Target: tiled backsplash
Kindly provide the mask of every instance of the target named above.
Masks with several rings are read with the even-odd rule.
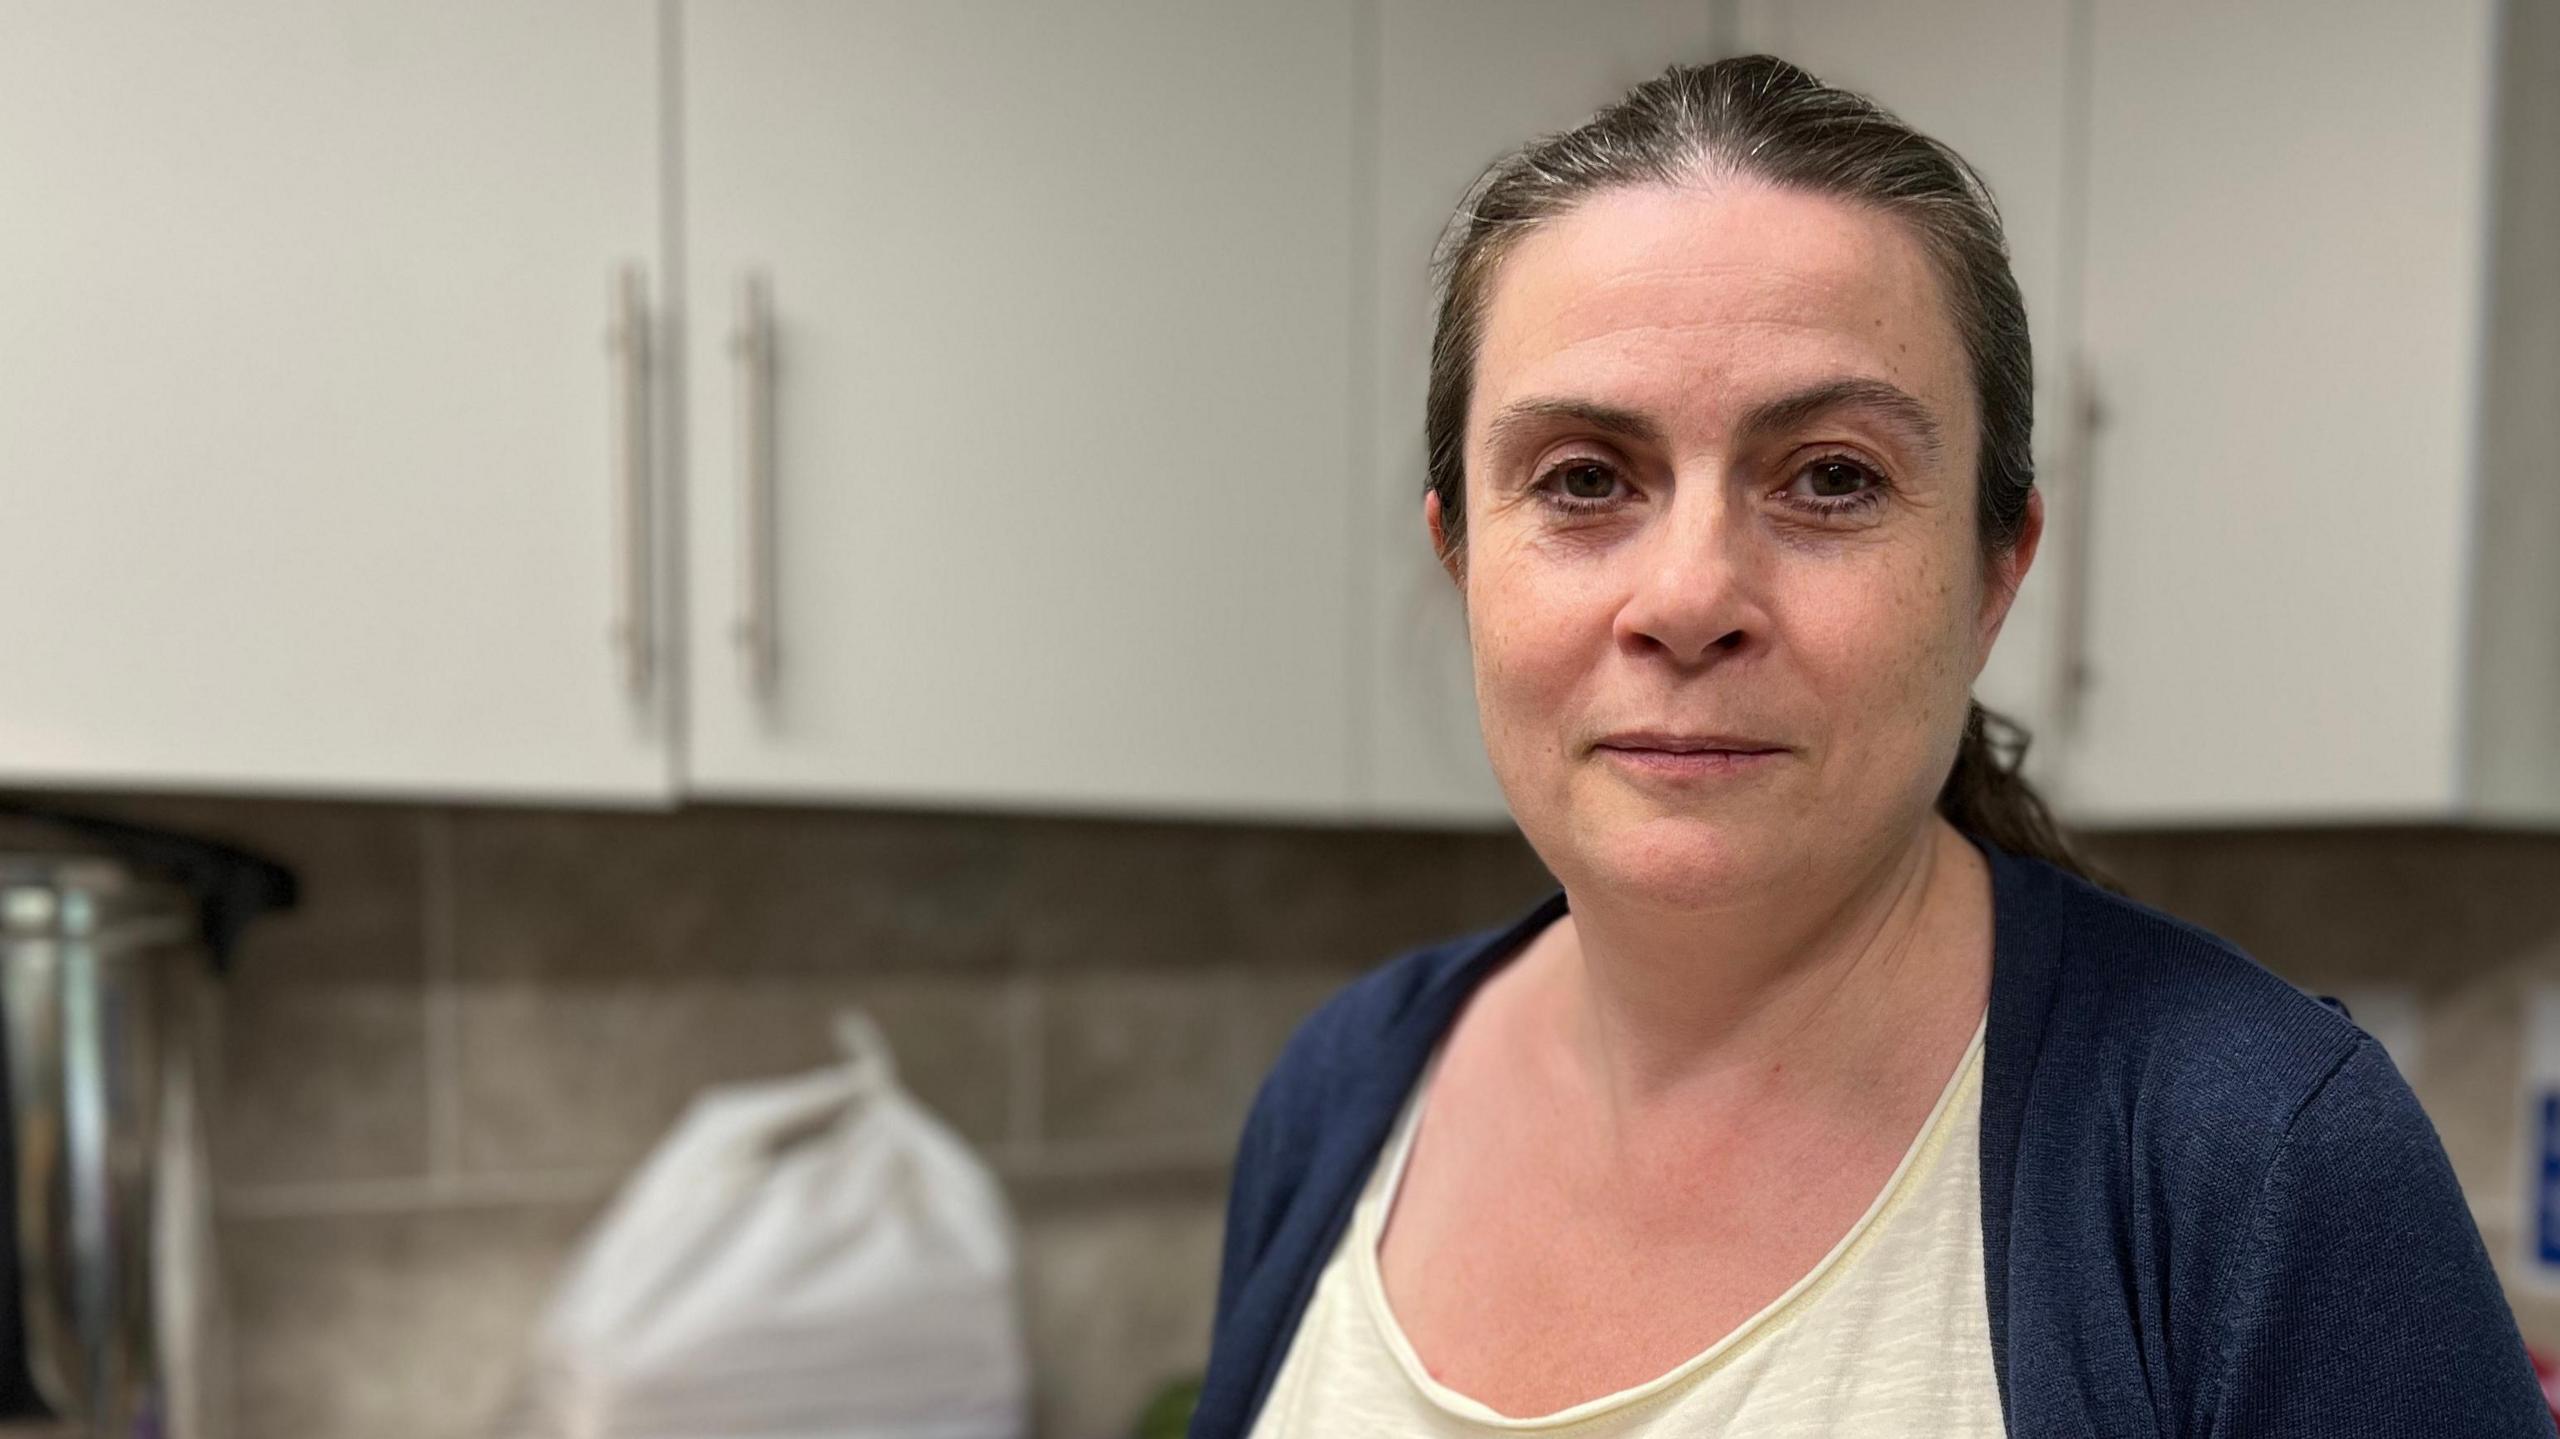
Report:
[[[290,863],[304,877],[305,906],[254,929],[229,987],[217,1148],[241,1435],[265,1439],[456,1439],[486,1433],[561,1260],[627,1171],[703,1085],[812,1067],[830,1058],[827,1015],[855,1003],[880,1019],[911,1088],[995,1162],[1020,1222],[1042,1433],[1049,1439],[1109,1439],[1162,1381],[1199,1365],[1212,1293],[1227,1157],[1253,1085],[1299,1017],[1356,970],[1409,946],[1512,919],[1552,883],[1517,837],[938,814],[699,807],[664,815],[264,801],[64,796],[63,804],[233,839]],[[2517,1216],[2512,1100],[2523,984],[2560,974],[2560,839],[2423,830],[2108,837],[2098,853],[2136,895],[2225,934],[2306,986],[2411,985],[2421,1003],[2420,1089],[2496,1249],[2511,1245]],[[2560,1345],[2560,1303],[2517,1295],[2529,1337]]]
[[[1517,838],[934,814],[715,808],[639,814],[60,795],[61,805],[230,839],[289,863],[303,878],[303,907],[252,928],[228,988],[217,1147],[242,1439],[458,1439],[485,1434],[562,1258],[620,1180],[704,1085],[813,1067],[831,1059],[830,1012],[857,1004],[881,1021],[909,1087],[992,1160],[1009,1189],[1020,1228],[1043,1435],[1090,1439],[1122,1433],[1150,1393],[1202,1359],[1230,1151],[1253,1087],[1298,1018],[1357,969],[1408,946],[1512,918],[1552,884]]]

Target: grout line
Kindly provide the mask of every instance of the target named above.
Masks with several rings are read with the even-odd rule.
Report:
[[[219,1209],[224,1218],[290,1218],[437,1211],[534,1203],[590,1202],[610,1194],[626,1178],[626,1170],[617,1168],[543,1171],[496,1175],[272,1183],[228,1187],[219,1194]]]
[[[1046,1144],[1033,1149],[1007,1145],[996,1147],[984,1156],[1004,1177],[1023,1179],[1066,1179],[1156,1175],[1168,1171],[1209,1173],[1224,1171],[1233,1159],[1231,1144],[1190,1137],[1171,1140],[1096,1140]]]
[[[591,1203],[610,1196],[630,1177],[630,1167],[605,1167],[490,1174],[245,1184],[223,1188],[217,1199],[224,1219],[308,1218],[437,1212],[533,1204]],[[981,1155],[1000,1175],[1011,1179],[1064,1180],[1162,1176],[1168,1173],[1206,1175],[1224,1172],[1232,1157],[1228,1143],[1193,1136],[1170,1139],[1093,1140],[1035,1145],[1009,1139],[983,1148]]]
[[[1044,1099],[1044,986],[1037,974],[1017,974],[1010,982],[1011,1065],[1006,1151],[1037,1156],[1041,1139],[1041,1109]]]
[[[422,881],[422,944],[425,962],[423,1001],[426,1086],[427,1175],[432,1182],[459,1175],[461,1168],[460,1024],[455,935],[456,886],[454,881],[452,816],[448,810],[430,809],[421,817]]]

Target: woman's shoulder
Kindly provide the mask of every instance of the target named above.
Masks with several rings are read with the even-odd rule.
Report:
[[[2340,1011],[2284,981],[2227,938],[2034,861],[2002,861],[1992,1041],[1986,1051],[1984,1146],[1987,1255],[2013,1369],[2109,1378],[2100,1388],[2158,1405],[2171,1426],[2187,1432],[2551,1434],[2548,1417],[2464,1194],[2431,1124],[2386,1052]],[[2122,1285],[2119,1306],[2092,1304],[2091,1286]]]
[[[2202,926],[2037,861],[2014,861],[2014,892],[2001,895],[2001,922],[2029,932],[2001,945],[1994,978],[1994,1039],[2028,1062],[2010,1067],[2026,1117],[2098,1108],[2109,1130],[2133,1142],[2135,1163],[2151,1158],[2180,1169],[2251,1169],[2272,1159],[2312,1105],[2361,1107],[2423,1127],[2426,1121],[2390,1059],[2337,1002],[2314,995],[2273,972],[2238,944]]]

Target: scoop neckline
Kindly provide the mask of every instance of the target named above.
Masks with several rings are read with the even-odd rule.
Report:
[[[1378,1254],[1445,1045],[1435,1044],[1396,1122],[1384,1160],[1388,1167],[1381,1193],[1357,1197],[1351,1229],[1355,1275],[1366,1309],[1401,1371],[1430,1404],[1449,1416],[1496,1431],[1529,1432],[1563,1429],[1621,1414],[1667,1396],[1693,1376],[1735,1354],[1773,1330],[1825,1281],[1918,1183],[1922,1160],[1954,1119],[1953,1104],[1981,1065],[1989,1017],[1987,1006],[1964,1051],[1909,1145],[1864,1212],[1816,1263],[1785,1290],[1709,1346],[1650,1380],[1540,1415],[1509,1416],[1434,1379],[1406,1335],[1385,1292]]]

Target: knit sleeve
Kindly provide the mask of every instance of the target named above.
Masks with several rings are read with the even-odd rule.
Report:
[[[1244,1281],[1263,1253],[1276,1217],[1284,1206],[1287,1181],[1275,1152],[1280,1115],[1282,1075],[1276,1071],[1259,1089],[1240,1135],[1230,1182],[1222,1244],[1219,1279],[1213,1319],[1213,1338],[1224,1336]]]
[[[2379,1044],[2362,1037],[2297,1110],[2270,1162],[2214,1326],[2218,1361],[2198,1395],[2191,1432],[2230,1439],[2349,1435],[2552,1436],[2553,1422],[2475,1223],[2433,1127]]]

